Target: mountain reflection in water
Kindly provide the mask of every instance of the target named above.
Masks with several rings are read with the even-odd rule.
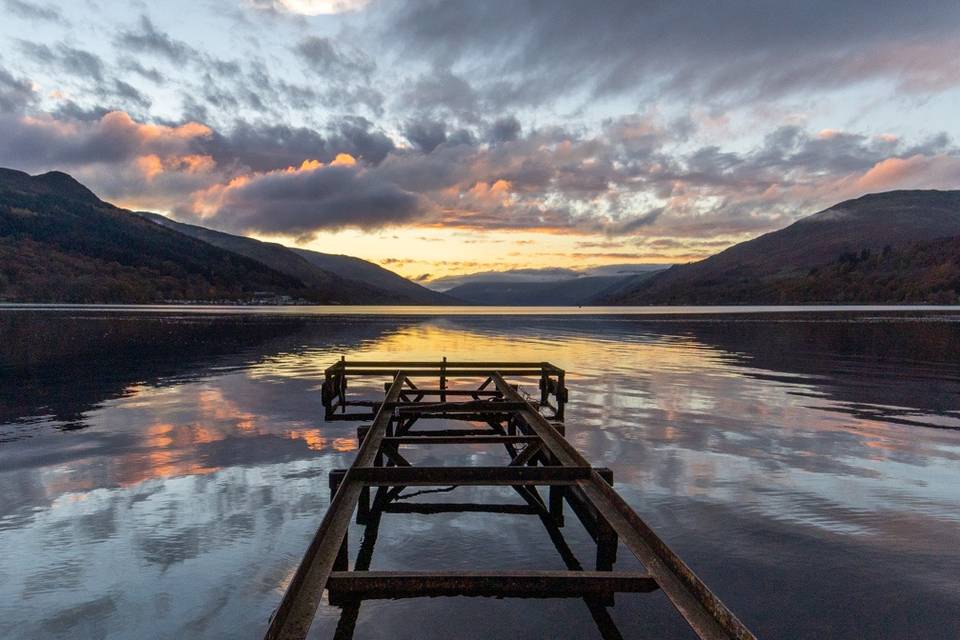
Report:
[[[259,637],[329,501],[327,472],[350,464],[356,447],[355,424],[323,422],[319,390],[323,369],[342,354],[361,359],[548,360],[568,370],[568,437],[594,464],[613,468],[619,491],[761,638],[841,637],[936,638],[960,636],[960,353],[960,317],[948,314],[778,314],[774,316],[360,317],[161,313],[0,311],[0,637]],[[520,514],[385,515],[372,569],[563,568],[540,524]],[[367,602],[360,609],[356,637],[449,637],[453,623],[459,637],[591,637],[598,633],[582,601],[457,599]],[[690,637],[661,594],[619,596],[610,614],[626,637]],[[500,464],[502,451],[479,445],[467,451],[424,449],[434,464]],[[321,606],[312,634],[324,638],[336,625],[340,609]],[[497,490],[473,488],[455,491],[456,500],[496,501]],[[574,551],[590,548],[585,533],[569,521],[563,532]]]

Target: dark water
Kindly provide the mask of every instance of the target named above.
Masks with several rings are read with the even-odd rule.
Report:
[[[350,464],[355,451],[355,424],[323,422],[318,389],[324,367],[342,354],[369,359],[431,358],[549,360],[569,370],[568,436],[592,463],[613,468],[618,489],[758,636],[770,638],[957,638],[960,634],[960,312],[914,313],[861,312],[716,316],[414,317],[272,315],[0,310],[0,638],[259,638],[329,501],[327,472]],[[373,559],[373,569],[564,568],[538,519],[522,515],[464,513],[440,515],[385,515]],[[360,609],[357,638],[598,637],[597,628],[582,600],[455,599],[366,602]],[[662,594],[619,595],[610,616],[626,637],[690,638]],[[502,451],[479,446],[454,458],[438,458],[435,447],[410,456],[434,464],[502,464]],[[592,550],[585,532],[570,517],[563,536],[586,565]],[[340,609],[322,606],[312,635],[325,638],[336,627]],[[510,501],[512,496],[479,489],[458,489],[449,500]],[[632,568],[630,554],[622,549],[618,568]],[[361,530],[350,530],[353,553]]]

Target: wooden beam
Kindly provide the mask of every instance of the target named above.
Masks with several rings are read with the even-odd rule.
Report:
[[[499,370],[492,367],[484,367],[483,363],[475,365],[471,368],[452,368],[448,366],[445,370],[441,367],[442,363],[433,363],[436,368],[412,370],[404,369],[407,376],[412,378],[427,377],[434,377],[439,378],[440,374],[445,374],[447,378],[486,376]],[[392,376],[400,369],[394,368],[347,368],[341,375],[353,377],[377,375]],[[521,369],[501,370],[504,374],[515,376],[540,376],[543,371],[539,368],[523,368]]]
[[[327,588],[339,598],[351,596],[363,599],[385,599],[450,596],[531,598],[556,597],[579,597],[619,592],[640,593],[655,591],[658,587],[656,582],[649,574],[639,573],[596,571],[513,571],[491,572],[440,572],[356,571],[352,572],[332,572],[328,579]]]
[[[441,412],[451,414],[456,413],[485,412],[512,412],[524,409],[529,406],[524,402],[489,400],[476,400],[464,402],[420,402],[416,403],[402,402],[384,405],[400,413],[414,412],[435,413]]]
[[[417,429],[408,432],[401,437],[405,438],[418,439],[423,438],[451,436],[452,437],[461,438],[471,436],[495,436],[504,435],[499,432],[492,429]]]
[[[511,443],[518,444],[538,442],[539,436],[505,436],[492,434],[488,435],[455,435],[437,436],[409,434],[401,437],[390,437],[384,438],[384,444],[462,444],[470,445],[479,444],[494,444]]]
[[[509,466],[520,466],[527,465],[541,449],[542,443],[538,442],[527,444],[527,446],[517,456],[513,458],[509,464]]]
[[[470,397],[474,396],[487,397],[498,397],[502,395],[499,391],[478,389],[479,390],[461,389],[447,389],[445,395],[460,397]],[[408,391],[409,394],[415,394],[425,396],[440,396],[440,388],[419,388],[414,391]]]
[[[440,361],[362,361],[347,360],[331,366],[328,370],[332,372],[344,368],[348,370],[354,368],[378,368],[395,369],[400,368],[408,371],[425,368],[438,368],[444,363]],[[494,369],[508,372],[513,369],[521,368],[526,369],[532,368],[545,369],[551,372],[560,371],[557,367],[547,362],[485,361],[446,361],[447,368],[481,368]]]
[[[589,477],[592,472],[591,467],[480,467],[476,466],[462,467],[384,467],[360,466],[351,468],[348,473],[348,477],[368,486],[441,486],[452,485],[463,486],[467,485],[484,486],[537,485],[572,484]],[[369,434],[365,442],[371,438]]]
[[[541,515],[541,510],[525,504],[498,504],[476,503],[432,503],[395,501],[382,506],[381,511],[388,513],[434,514],[453,513],[489,513],[523,515]]]

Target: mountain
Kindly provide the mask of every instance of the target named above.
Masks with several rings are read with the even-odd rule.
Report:
[[[378,265],[358,258],[345,255],[329,254],[303,249],[291,249],[297,254],[316,267],[333,273],[345,278],[373,285],[400,299],[399,301],[411,304],[446,305],[462,303],[461,301],[449,295],[428,289]]]
[[[888,245],[879,253],[865,248],[859,253],[845,253],[828,265],[813,268],[807,274],[783,280],[777,284],[782,296],[798,303],[813,303],[825,300],[841,303],[915,303],[960,304],[960,236],[928,241],[917,241],[894,247]]]
[[[448,290],[447,294],[473,304],[500,306],[576,306],[596,304],[597,300],[616,295],[625,284],[636,282],[637,278],[651,277],[654,272],[637,275],[617,276],[588,276],[552,282],[519,282],[485,281],[468,282]]]
[[[928,271],[940,269],[946,275],[956,267],[952,252],[960,232],[960,191],[914,190],[872,194],[844,202],[800,220],[790,226],[734,246],[703,261],[673,267],[646,280],[634,282],[618,293],[605,296],[603,301],[612,304],[784,304],[856,302],[923,302],[957,298],[955,285],[950,284],[949,275],[931,280]],[[929,287],[911,287],[911,280],[927,273]],[[866,278],[886,278],[885,285],[856,280],[858,274]]]
[[[434,290],[447,292],[462,285],[474,283],[556,283],[575,280],[590,276],[619,276],[640,275],[662,270],[670,266],[669,264],[645,264],[629,263],[627,264],[613,264],[594,266],[575,269],[558,267],[534,268],[521,268],[493,271],[486,271],[445,276],[431,280],[425,285]]]
[[[429,304],[433,305],[456,304],[456,300],[425,288],[375,264],[350,256],[326,254],[312,251],[290,248],[280,244],[261,241],[175,221],[155,213],[137,212],[142,216],[158,224],[218,247],[258,261],[275,270],[295,278],[311,287],[322,290],[337,291],[352,304]]]
[[[20,302],[142,303],[169,300],[248,300],[281,294],[317,302],[334,300],[336,292],[310,286],[254,260],[241,256],[157,225],[103,201],[67,174],[56,172],[35,176],[9,169],[0,169],[0,300]]]

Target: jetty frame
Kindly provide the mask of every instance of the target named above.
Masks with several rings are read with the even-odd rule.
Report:
[[[329,604],[343,608],[335,638],[351,638],[362,600],[444,596],[540,597],[582,597],[604,638],[622,638],[607,611],[617,593],[641,593],[661,590],[701,640],[752,640],[755,636],[614,490],[611,470],[592,467],[565,438],[564,409],[568,399],[565,370],[547,362],[425,362],[349,361],[344,357],[325,370],[321,393],[326,419],[372,422],[358,428],[359,452],[350,468],[330,471],[331,503],[271,619],[265,636],[267,640],[305,639],[326,589]],[[420,571],[369,571],[382,514],[469,512],[538,515],[569,570],[561,571],[424,572]],[[411,464],[400,451],[406,445],[470,445],[502,444],[507,454],[504,466],[421,466]],[[509,486],[523,499],[523,504],[431,503],[403,501],[406,487]],[[585,570],[560,535],[566,503],[596,544],[595,568]],[[349,379],[386,378],[382,400],[355,399],[348,393]],[[365,530],[353,568],[349,570],[348,532],[354,514]],[[620,542],[635,555],[646,571],[617,571],[613,569]],[[433,420],[469,423],[468,428],[423,429],[421,425]],[[539,384],[539,399],[525,397],[515,379]],[[536,487],[547,487],[546,500]]]

